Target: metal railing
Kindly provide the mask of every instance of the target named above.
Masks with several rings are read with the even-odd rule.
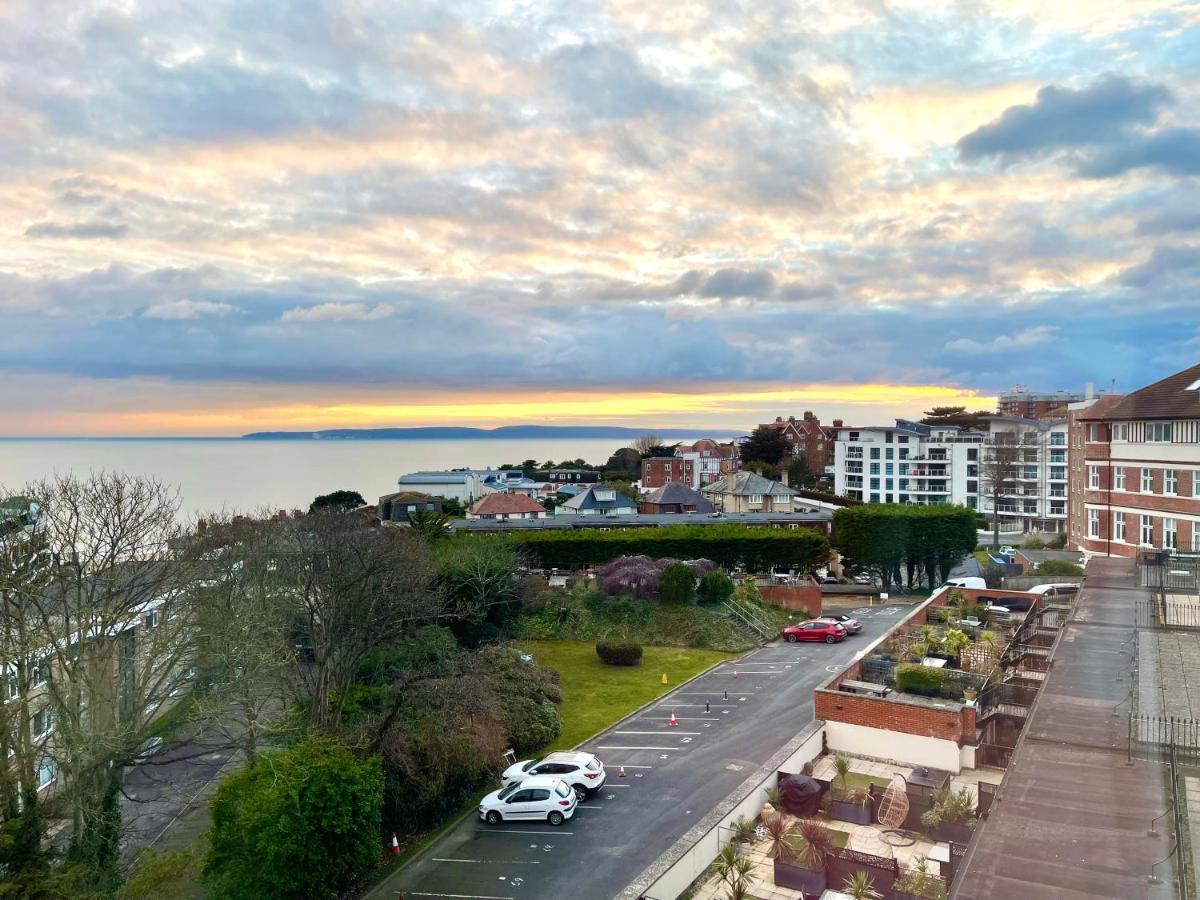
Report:
[[[1129,720],[1129,740],[1130,754],[1138,757],[1166,760],[1172,756],[1191,765],[1200,764],[1200,720],[1169,716],[1157,716],[1146,714],[1133,714]]]
[[[723,604],[724,609],[739,622],[756,633],[762,640],[771,640],[777,636],[773,630],[759,617],[756,611],[742,603],[731,598]]]
[[[1200,554],[1180,553],[1171,549],[1148,549],[1140,552],[1138,558],[1138,578],[1140,586],[1163,593],[1200,594]]]

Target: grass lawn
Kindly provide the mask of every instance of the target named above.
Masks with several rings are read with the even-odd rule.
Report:
[[[882,787],[887,787],[890,783],[890,779],[876,776],[871,776],[860,773],[850,772],[846,778],[846,785],[848,790],[852,790],[860,788],[869,788],[870,785],[876,785]],[[841,785],[840,779],[835,779],[835,783],[839,786]]]
[[[973,555],[983,569],[985,569],[992,564],[987,550],[975,550]]]
[[[586,739],[649,701],[670,691],[686,680],[717,662],[738,655],[719,651],[665,647],[645,647],[641,665],[632,667],[609,666],[602,664],[596,654],[593,642],[571,641],[523,641],[518,645],[534,656],[535,662],[558,672],[564,700],[559,710],[563,721],[563,733],[547,750],[568,748]],[[662,673],[667,673],[669,684],[661,684]]]
[[[843,849],[848,845],[850,836],[847,832],[826,826],[826,829],[829,834],[831,845],[838,849]],[[789,834],[784,841],[796,850],[802,850],[806,843],[801,835],[795,834]]]

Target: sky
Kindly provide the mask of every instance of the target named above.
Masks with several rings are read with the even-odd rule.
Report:
[[[1029,0],[751,2],[322,0],[177,3],[6,0],[0,7],[0,435],[219,435],[266,429],[429,424],[590,423],[737,428],[807,410],[861,424],[951,403],[987,408],[1006,387],[1081,390],[1086,382],[1128,391],[1200,361],[1200,2]]]

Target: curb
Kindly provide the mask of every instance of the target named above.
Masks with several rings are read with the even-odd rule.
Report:
[[[736,656],[716,662],[690,678],[672,687],[670,691],[652,699],[615,722],[611,723],[568,749],[575,750],[628,720],[635,717],[674,692],[705,675],[720,666],[762,649],[762,645]],[[469,816],[476,814],[476,809],[472,808],[444,826],[440,832],[426,846],[421,854],[414,855],[391,873],[381,882],[375,885],[367,892],[361,895],[361,900],[369,900],[373,897],[383,897],[387,895],[376,893],[383,888],[385,883],[408,868],[420,858],[423,853],[445,838],[447,834]]]

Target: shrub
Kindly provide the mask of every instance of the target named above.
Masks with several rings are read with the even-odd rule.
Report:
[[[1038,535],[1031,535],[1024,541],[1023,546],[1024,549],[1035,550],[1040,550],[1045,548],[1045,543]]]
[[[659,590],[660,598],[664,603],[687,604],[694,604],[696,600],[696,577],[691,567],[685,563],[673,563],[665,568],[662,573]]]
[[[938,696],[944,680],[944,673],[939,669],[919,664],[904,663],[897,666],[895,670],[895,677],[897,689],[903,692],[926,696]]]
[[[634,666],[640,664],[644,649],[640,644],[632,642],[621,642],[599,641],[596,645],[596,653],[604,664],[618,666]]]
[[[664,559],[656,560],[644,555],[622,557],[602,567],[599,571],[599,579],[605,593],[611,596],[632,596],[644,599],[657,597],[660,590],[660,581],[663,572],[673,561]]]
[[[714,570],[702,575],[697,590],[698,598],[701,603],[721,603],[727,601],[733,595],[734,585],[732,580],[724,571]]]
[[[1083,575],[1083,571],[1081,567],[1076,564],[1062,560],[1047,560],[1038,565],[1035,574],[1042,575],[1077,576]]]
[[[1054,534],[1049,540],[1046,541],[1046,549],[1062,549],[1066,548],[1068,536],[1066,532]]]
[[[206,857],[203,877],[211,895],[236,900],[265,897],[336,897],[379,861],[382,801],[384,786],[379,756],[358,759],[345,748],[315,737],[282,752],[263,754],[258,763],[224,779],[212,802],[211,847]]]

